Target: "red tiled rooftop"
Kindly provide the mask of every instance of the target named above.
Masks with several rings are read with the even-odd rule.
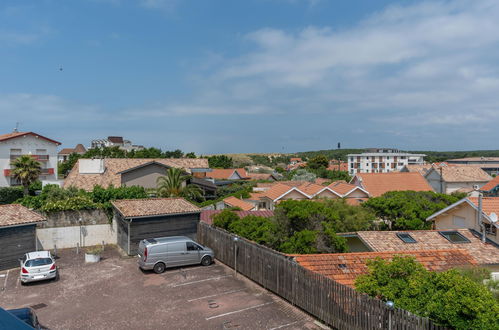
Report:
[[[302,266],[310,270],[326,276],[342,284],[353,287],[357,276],[368,273],[368,269],[366,262],[371,259],[379,258],[387,260],[391,260],[395,255],[412,256],[427,269],[431,271],[444,271],[453,268],[473,265],[477,264],[476,260],[466,250],[454,249],[446,250],[426,250],[378,252],[343,253],[333,254],[323,254],[293,255],[298,263]]]
[[[9,133],[1,135],[0,136],[0,141],[5,141],[11,139],[20,137],[24,136],[29,135],[46,140],[47,141],[60,145],[61,143],[52,139],[45,137],[33,132],[11,132],[13,133]]]
[[[252,204],[244,201],[233,196],[231,196],[224,199],[224,203],[232,207],[237,207],[244,211],[248,211],[252,210],[255,206]]]
[[[433,189],[422,175],[418,172],[391,172],[389,173],[362,173],[356,174],[357,181],[360,177],[362,179],[361,184],[364,189],[367,190],[372,197],[378,197],[389,191],[404,191],[408,190],[417,191],[433,191]]]
[[[46,220],[43,216],[19,204],[8,204],[4,205],[0,205],[0,227],[20,225],[39,222]]]
[[[499,176],[497,176],[495,177],[483,186],[482,186],[480,190],[485,191],[489,191],[493,189],[497,186],[499,185]]]
[[[113,206],[126,218],[133,217],[156,216],[163,215],[169,215],[191,213],[200,213],[201,209],[182,198],[151,198],[147,199],[135,199],[117,200],[112,202]]]

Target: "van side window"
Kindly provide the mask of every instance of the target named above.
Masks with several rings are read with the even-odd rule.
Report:
[[[198,250],[198,246],[195,244],[191,242],[186,242],[187,246],[187,251],[196,251]]]

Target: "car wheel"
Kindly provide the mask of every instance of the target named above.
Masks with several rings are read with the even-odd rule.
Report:
[[[165,270],[165,265],[162,263],[157,263],[154,267],[153,269],[155,273],[160,274],[164,272]]]
[[[57,269],[56,273],[56,277],[55,275],[54,281],[59,281],[60,277],[59,275],[59,271]]]
[[[209,266],[212,262],[212,258],[210,256],[206,256],[202,258],[201,263],[204,266]]]

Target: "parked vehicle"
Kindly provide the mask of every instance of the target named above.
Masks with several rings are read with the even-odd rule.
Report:
[[[29,308],[18,308],[20,309],[15,309],[7,310],[7,313],[8,312],[35,329],[42,329],[35,312],[33,309]]]
[[[153,270],[157,273],[163,273],[167,267],[172,267],[196,264],[200,264],[207,266],[212,263],[214,256],[214,252],[210,249],[199,244],[187,237],[181,236],[175,236],[171,237],[167,237],[147,239],[140,241],[138,251],[138,264],[141,269],[148,270]]]
[[[58,272],[57,267],[54,260],[49,251],[38,251],[34,252],[30,252],[25,254],[23,258],[20,259],[20,267],[21,265],[20,278],[22,284],[26,283],[36,281],[52,279],[56,279],[58,276]]]

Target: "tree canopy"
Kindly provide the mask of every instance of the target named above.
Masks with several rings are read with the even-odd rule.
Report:
[[[23,188],[23,192],[26,197],[29,193],[29,186],[36,181],[37,181],[41,173],[41,164],[30,155],[22,155],[13,161],[12,166],[12,176],[18,180],[19,180]]]
[[[233,168],[233,159],[225,155],[215,155],[208,157],[209,168],[223,168],[225,169],[228,168]]]
[[[386,301],[393,301],[396,307],[402,308],[420,316],[428,317],[440,325],[457,329],[499,329],[498,314],[499,316],[499,304],[485,286],[474,282],[470,279],[461,275],[457,270],[450,270],[439,273],[428,271],[412,257],[402,256],[395,256],[391,262],[379,258],[368,261],[369,274],[357,277],[355,284],[357,290]]]
[[[449,195],[426,191],[392,191],[386,193],[379,197],[371,198],[362,204],[364,208],[371,210],[380,218],[387,221],[391,224],[391,229],[396,230],[410,230],[429,229],[432,223],[427,222],[426,218],[444,208],[460,200],[464,196],[460,195]]]

